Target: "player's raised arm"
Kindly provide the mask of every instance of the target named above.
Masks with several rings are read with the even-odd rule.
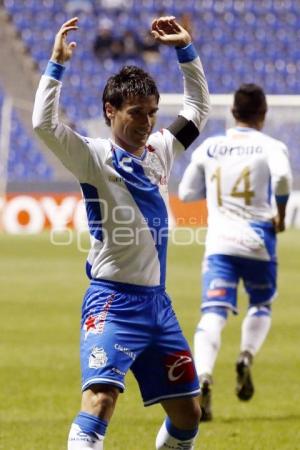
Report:
[[[196,50],[192,43],[192,39],[188,31],[186,30],[172,17],[164,17],[154,20],[152,24],[152,34],[156,40],[163,44],[174,46],[176,49],[178,59],[184,78],[184,88],[183,109],[179,112],[179,116],[168,129],[186,149],[194,140],[195,140],[206,123],[210,109],[209,93],[207,83],[201,62]]]
[[[41,78],[35,99],[32,120],[34,129],[39,138],[47,145],[50,150],[54,152],[64,165],[68,169],[74,174],[79,181],[87,181],[87,177],[88,169],[91,165],[91,157],[92,149],[91,145],[88,141],[59,120],[59,100],[62,83],[61,82],[65,68],[64,63],[72,57],[76,44],[73,40],[69,44],[67,40],[68,33],[78,29],[78,18],[72,18],[63,24],[56,35],[51,57],[44,74]]]

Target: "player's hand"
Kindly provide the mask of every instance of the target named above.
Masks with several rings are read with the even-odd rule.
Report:
[[[151,28],[151,33],[155,40],[167,45],[170,45],[180,47],[184,47],[191,43],[192,39],[188,31],[186,30],[176,21],[174,16],[168,16],[162,17],[153,20]]]
[[[281,217],[277,216],[273,218],[273,223],[276,234],[277,233],[285,231],[285,222],[284,218],[279,218]]]
[[[76,47],[76,42],[73,41],[69,43],[66,40],[68,32],[77,30],[79,28],[77,25],[79,18],[75,17],[71,19],[64,23],[56,35],[52,53],[51,60],[59,64],[63,64],[71,58],[73,54],[73,52]]]

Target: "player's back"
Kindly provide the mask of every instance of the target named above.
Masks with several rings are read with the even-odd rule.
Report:
[[[271,183],[272,168],[270,164],[270,159],[275,162],[285,148],[284,144],[258,131],[248,128],[232,128],[227,131],[226,135],[208,139],[202,147],[205,157],[205,177],[209,212],[213,214],[215,209],[221,210],[225,213],[249,220],[270,221],[274,213],[271,204],[271,196],[272,192]]]
[[[275,246],[269,247],[269,235],[274,233],[272,219],[275,215],[274,206],[272,202],[272,187],[286,171],[285,163],[287,150],[284,144],[254,129],[237,127],[227,130],[226,135],[209,138],[198,148],[193,156],[194,163],[200,165],[204,171],[207,203],[209,215],[209,224],[206,249],[207,254],[221,253],[261,259],[269,259],[275,257]]]

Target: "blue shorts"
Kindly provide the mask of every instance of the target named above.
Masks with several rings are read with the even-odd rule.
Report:
[[[159,287],[149,288],[141,286],[134,286],[101,280],[91,282],[83,301],[81,331],[81,351],[82,391],[95,384],[111,384],[124,391],[124,377],[130,368],[137,379],[145,406],[156,403],[166,399],[188,396],[195,396],[199,394],[199,385],[189,345],[183,335],[172,307],[170,299],[163,289]]]
[[[208,307],[215,306],[224,306],[230,309],[237,314],[237,287],[240,279],[242,279],[244,284],[245,289],[249,297],[249,306],[267,305],[271,303],[276,294],[277,265],[276,261],[265,261],[227,255],[223,255],[216,254],[207,257],[203,262],[202,285],[202,310]]]

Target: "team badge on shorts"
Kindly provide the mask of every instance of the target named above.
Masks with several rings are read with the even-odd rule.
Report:
[[[165,367],[167,374],[168,379],[171,383],[175,383],[175,384],[191,382],[194,380],[196,374],[192,357],[190,351],[178,351],[178,352],[167,355],[165,359]]]
[[[96,369],[104,367],[106,365],[107,361],[108,360],[107,355],[103,348],[95,347],[94,347],[89,357],[89,368]]]

